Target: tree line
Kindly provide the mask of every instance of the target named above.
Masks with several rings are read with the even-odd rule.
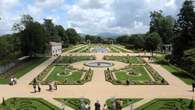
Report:
[[[23,15],[19,23],[15,23],[12,28],[15,33],[14,34],[4,35],[0,37],[0,61],[3,63],[11,61],[21,56],[26,56],[35,57],[40,54],[44,54],[48,52],[49,46],[49,42],[62,42],[63,46],[68,46],[71,44],[75,45],[81,41],[81,37],[80,36],[76,31],[76,30],[72,28],[64,29],[63,26],[54,24],[51,19],[44,19],[44,23],[42,24],[36,21],[29,15]]]
[[[126,35],[121,36],[116,39],[117,42],[123,44],[127,45],[127,47],[132,48],[138,48],[138,49],[142,48],[143,50],[147,50],[152,52],[158,48],[160,44],[172,44],[173,50],[169,60],[173,64],[180,66],[191,73],[195,75],[195,13],[194,9],[193,2],[192,0],[185,0],[176,19],[170,16],[165,16],[162,11],[155,11],[151,12],[150,17],[151,18],[150,22],[150,26],[149,30],[146,34],[142,34]]]

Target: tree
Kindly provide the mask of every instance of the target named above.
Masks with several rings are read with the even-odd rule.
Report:
[[[153,56],[153,51],[155,51],[158,47],[161,41],[161,39],[158,33],[154,32],[152,33],[150,33],[150,34],[146,36],[145,41],[145,46],[146,50],[151,51],[152,52],[152,56]]]
[[[132,45],[132,47],[137,49],[138,48],[144,48],[144,35],[138,34],[133,34],[135,35],[131,35],[128,40],[128,44],[131,45]]]
[[[128,40],[129,36],[127,35],[121,35],[123,36],[119,36],[116,40],[117,43],[126,44],[128,43]]]
[[[163,16],[162,11],[153,11],[155,12],[151,12],[150,18],[151,16],[150,27],[150,33],[155,32],[157,32],[160,36],[162,40],[162,43],[166,44],[170,44],[172,40],[173,36],[173,30],[175,21],[174,18],[173,18],[170,16]]]
[[[13,31],[19,31],[19,32],[25,29],[30,23],[34,22],[33,18],[29,15],[22,15],[21,19],[19,23],[15,23],[12,28]]]
[[[182,62],[183,60],[182,65],[185,65],[184,68],[186,70],[190,73],[195,76],[195,48],[194,48],[184,51],[184,56],[182,58]]]
[[[184,0],[183,7],[181,9],[179,14],[178,15],[178,19],[175,25],[174,32],[175,36],[173,42],[173,46],[172,61],[175,62],[179,63],[182,62],[181,59],[184,54],[184,51],[188,49],[193,47],[195,44],[193,44],[195,39],[193,33],[193,29],[194,31],[195,26],[193,26],[194,18],[195,18],[195,14],[193,8],[193,4],[191,0],[186,0],[185,2]]]
[[[22,50],[24,55],[30,55],[28,56],[33,57],[37,55],[38,54],[43,54],[45,51],[47,47],[47,43],[46,36],[44,28],[40,23],[36,22],[31,22],[31,24],[30,22],[22,32],[21,39]]]
[[[97,37],[92,35],[86,35],[85,37],[85,41],[89,41],[88,40],[92,43],[97,43]],[[100,37],[100,39],[101,39],[101,38]]]
[[[76,31],[76,30],[72,28],[68,28],[66,31],[66,35],[67,35],[70,43],[73,44],[78,44],[76,43],[80,42],[81,38],[80,37]]]
[[[58,31],[56,29],[54,24],[51,19],[44,19],[44,24],[43,25],[46,32],[46,34],[48,38],[48,42],[52,41],[57,42],[61,41],[60,40],[60,37],[58,35]]]
[[[0,36],[0,64],[9,63],[9,62],[14,60],[18,58],[19,56],[20,58],[21,52],[20,39],[19,34],[12,34],[10,35],[6,35]]]
[[[69,42],[68,35],[67,37],[66,32],[64,28],[62,27],[64,26],[58,25],[55,26],[57,33],[57,34],[64,43],[68,43]]]

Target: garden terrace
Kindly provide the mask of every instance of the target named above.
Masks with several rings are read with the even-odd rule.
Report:
[[[151,101],[150,102],[145,104],[135,110],[195,110],[195,106],[194,108],[195,103],[194,101],[187,99],[155,99]]]
[[[12,98],[5,100],[0,106],[0,110],[60,110],[59,108],[53,105],[45,100],[44,100],[40,98]]]
[[[81,110],[81,107],[82,103],[89,104],[90,106],[90,100],[85,98],[56,98],[56,100],[60,102],[65,104],[66,105],[70,107],[74,110]]]
[[[89,69],[90,70],[85,70],[81,69],[83,70],[76,69],[68,65],[51,65],[46,69],[39,75],[38,76],[36,79],[40,82],[42,83],[40,84],[49,84],[51,82],[55,82],[59,85],[81,85],[92,80],[93,72],[93,70]]]
[[[126,55],[128,56],[104,56],[104,60],[110,60],[117,61],[130,64],[144,64],[145,62],[141,57],[137,56],[130,56]]]

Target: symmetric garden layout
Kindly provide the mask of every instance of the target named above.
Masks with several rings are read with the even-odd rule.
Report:
[[[0,80],[0,95],[2,104],[0,106],[0,110],[60,110],[64,108],[67,110],[80,110],[84,104],[89,104],[92,110],[94,110],[94,103],[98,100],[100,101],[101,105],[106,104],[110,110],[113,110],[113,102],[120,102],[122,109],[127,110],[195,110],[195,102],[191,99],[195,96],[191,90],[191,86],[187,84],[158,64],[147,58],[151,56],[149,53],[134,53],[133,51],[125,49],[124,46],[118,45],[108,45],[94,44],[86,45],[82,44],[65,51],[61,56],[55,57],[37,59],[32,61],[27,61],[14,68],[6,73],[1,75]],[[42,91],[34,94],[32,84],[35,79],[40,85]],[[9,85],[9,76],[8,74],[17,76],[18,80],[16,85],[12,86]],[[48,85],[55,82],[58,86],[58,90],[48,91]],[[161,56],[159,53],[157,56]]]

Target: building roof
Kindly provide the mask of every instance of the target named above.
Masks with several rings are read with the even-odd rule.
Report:
[[[52,46],[62,46],[62,43],[60,42],[50,42],[48,43]]]

